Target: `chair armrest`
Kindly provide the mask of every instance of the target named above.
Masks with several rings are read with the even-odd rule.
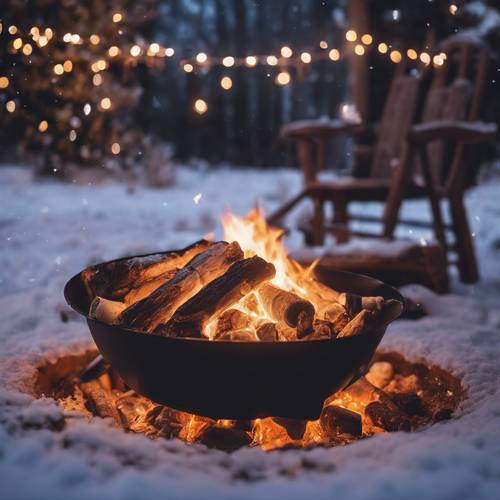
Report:
[[[345,134],[357,134],[363,132],[365,129],[363,125],[359,124],[346,122],[339,120],[323,120],[303,120],[290,123],[282,127],[280,133],[281,137],[286,138],[300,139],[317,137],[320,138],[329,138]]]
[[[437,140],[446,140],[465,143],[478,143],[494,139],[497,133],[497,127],[495,123],[473,122],[447,121],[437,121],[414,125],[409,133],[408,140],[415,144],[425,144]]]

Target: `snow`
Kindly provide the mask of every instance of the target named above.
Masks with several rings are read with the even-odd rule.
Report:
[[[289,170],[265,171],[224,168],[209,171],[181,169],[176,187],[159,190],[136,188],[132,193],[125,185],[65,185],[52,180],[34,181],[28,168],[0,168],[0,237],[2,241],[0,264],[0,489],[4,499],[179,498],[274,498],[301,499],[310,494],[315,498],[384,499],[496,499],[500,497],[500,234],[500,184],[493,179],[468,193],[467,203],[484,278],[479,285],[467,286],[454,282],[452,294],[440,297],[417,285],[405,286],[404,293],[422,302],[431,314],[417,321],[400,320],[390,327],[383,341],[383,349],[397,349],[413,361],[424,358],[451,371],[462,379],[469,395],[452,419],[412,434],[383,434],[345,447],[265,453],[257,449],[243,449],[231,455],[198,445],[188,446],[179,441],[150,440],[140,435],[124,434],[103,420],[74,415],[61,431],[64,413],[51,398],[34,399],[29,395],[37,363],[65,354],[82,352],[93,345],[86,325],[63,303],[62,288],[67,279],[88,264],[125,255],[181,247],[218,228],[218,216],[229,204],[234,212],[242,214],[259,202],[269,211],[300,189],[299,173]],[[414,201],[406,209],[414,216],[428,213],[426,206]],[[403,232],[419,241],[429,234]],[[295,233],[288,241],[293,248],[301,241]],[[61,311],[67,311],[69,322],[61,322]],[[374,214],[374,206],[357,208]]]

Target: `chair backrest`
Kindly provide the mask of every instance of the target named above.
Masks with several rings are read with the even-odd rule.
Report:
[[[437,53],[445,52],[446,60],[442,66],[428,67],[431,79],[430,87],[426,94],[421,121],[426,122],[449,120],[471,121],[478,120],[486,81],[489,58],[489,52],[486,46],[479,40],[470,36],[456,35],[446,39],[439,45]],[[460,146],[454,147],[450,154],[442,142],[435,142],[428,145],[428,152],[431,174],[436,185],[441,186],[449,182],[456,182],[453,176],[462,175],[455,166],[457,162],[463,163],[464,148]],[[416,167],[417,177],[421,168]]]
[[[377,178],[390,178],[393,167],[400,157],[410,128],[414,120],[418,97],[421,75],[414,71],[405,75],[406,68],[402,62],[392,80],[377,133],[377,138],[370,170],[370,177]]]

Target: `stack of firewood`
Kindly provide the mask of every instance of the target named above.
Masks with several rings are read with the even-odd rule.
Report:
[[[305,272],[294,274],[292,289],[286,290],[275,284],[276,269],[273,264],[256,255],[245,258],[244,253],[237,242],[228,243],[223,241],[214,243],[203,240],[180,251],[121,260],[92,267],[83,272],[83,280],[92,302],[89,315],[95,319],[134,330],[171,337],[194,337],[236,341],[288,341],[344,337],[360,334],[383,320],[394,301],[337,292],[313,279]]]

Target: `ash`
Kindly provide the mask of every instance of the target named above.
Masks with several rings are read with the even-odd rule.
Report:
[[[441,367],[460,379],[467,395],[451,418],[413,433],[401,432],[382,433],[346,446],[280,451],[265,453],[258,448],[243,448],[231,454],[199,444],[187,445],[179,439],[149,439],[144,435],[122,432],[109,419],[91,418],[75,408],[62,408],[52,397],[36,398],[32,394],[50,394],[50,388],[41,386],[37,366],[70,356],[84,356],[93,346],[86,325],[66,307],[61,291],[66,279],[89,264],[122,256],[182,247],[217,229],[219,213],[229,204],[235,213],[244,214],[259,200],[268,212],[299,190],[300,174],[287,170],[268,172],[230,168],[204,172],[181,169],[177,187],[168,190],[130,189],[122,185],[91,186],[68,185],[50,181],[34,182],[28,169],[4,168],[0,169],[0,235],[3,241],[0,256],[0,452],[0,475],[2,498],[83,498],[298,498],[313,494],[316,499],[347,496],[351,499],[448,498],[495,499],[500,497],[500,304],[500,182],[491,180],[468,193],[467,203],[483,279],[477,286],[466,286],[453,282],[453,294],[441,297],[419,286],[406,286],[402,292],[422,304],[428,314],[417,321],[401,320],[390,326],[381,346],[383,351],[397,350],[413,363],[422,360]],[[410,202],[404,216],[426,217],[426,203]],[[418,240],[430,238],[426,232],[408,234],[403,228],[401,234]],[[289,249],[300,244],[300,235],[290,235]],[[374,212],[380,207],[365,206],[358,209]]]

